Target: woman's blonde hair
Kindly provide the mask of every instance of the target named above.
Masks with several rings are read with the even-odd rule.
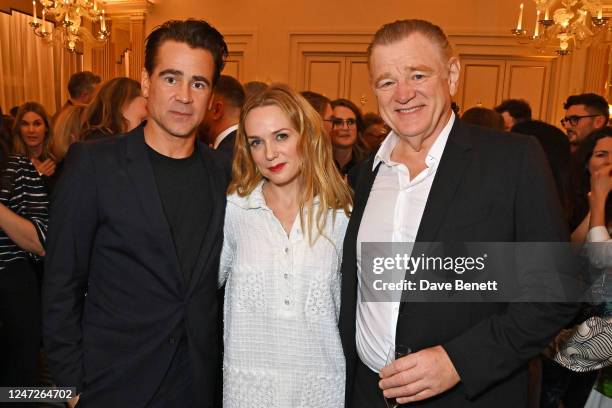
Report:
[[[349,217],[352,203],[351,192],[338,171],[333,160],[331,141],[324,131],[321,117],[303,97],[285,85],[273,84],[264,91],[253,95],[248,98],[241,111],[240,120],[235,146],[235,153],[232,169],[232,179],[227,193],[236,193],[243,197],[249,195],[263,178],[252,157],[245,129],[246,116],[255,108],[267,106],[276,106],[285,113],[300,136],[298,143],[298,152],[301,158],[299,181],[303,188],[300,203],[300,221],[303,230],[308,232],[309,240],[311,244],[323,233],[327,219],[328,209],[343,210]],[[314,199],[317,195],[319,200],[319,208],[314,213]],[[313,240],[313,224],[318,233]],[[308,210],[305,218],[304,210]]]
[[[19,107],[12,131],[13,138],[12,141],[12,154],[30,157],[27,147],[21,135],[21,123],[23,116],[29,112],[33,112],[37,114],[42,118],[45,125],[45,134],[41,156],[36,159],[43,161],[50,157],[49,152],[49,143],[53,136],[53,131],[51,127],[49,118],[43,106],[36,102],[27,102]]]
[[[83,127],[84,112],[87,107],[84,105],[74,105],[68,107],[61,112],[56,119],[53,129],[54,136],[49,143],[49,151],[51,156],[54,161],[59,162],[63,160],[71,143],[78,140],[80,134]]]

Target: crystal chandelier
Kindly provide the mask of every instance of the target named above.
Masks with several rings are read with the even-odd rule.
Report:
[[[50,42],[57,41],[61,41],[67,49],[74,52],[78,44],[85,42],[92,44],[95,43],[105,43],[111,33],[107,30],[105,10],[98,8],[97,0],[38,0],[42,8],[42,24],[38,19],[36,7],[36,0],[33,0],[33,21],[29,23],[32,29],[36,35]],[[53,15],[56,23],[56,29],[47,31],[45,23],[48,15]],[[100,27],[95,34],[82,25],[83,19],[84,18],[93,22],[92,27]],[[99,22],[99,26],[95,23]]]
[[[551,8],[557,0],[534,0],[536,7],[536,22],[532,36],[523,26],[523,4],[521,3],[517,26],[511,31],[520,44],[530,44],[542,52],[549,46],[555,45],[557,54],[562,56],[567,55],[575,48],[579,48],[582,44],[604,36],[609,29],[608,24],[609,17],[603,17],[603,0],[561,0],[561,7],[553,11]]]

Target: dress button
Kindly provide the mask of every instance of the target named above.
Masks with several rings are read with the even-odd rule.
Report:
[[[290,300],[289,299],[285,299],[284,303],[286,304],[284,305],[290,305]]]

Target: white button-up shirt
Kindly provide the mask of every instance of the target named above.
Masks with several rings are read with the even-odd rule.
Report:
[[[380,147],[375,157],[372,172],[380,164],[361,222],[357,240],[357,262],[359,283],[356,322],[356,341],[359,357],[370,369],[377,372],[387,364],[387,355],[391,347],[395,345],[395,335],[400,302],[362,302],[362,298],[369,299],[362,284],[361,255],[361,244],[369,242],[415,242],[417,233],[431,187],[455,118],[453,114],[431,147],[425,160],[427,168],[415,177],[411,176],[407,167],[403,164],[391,161],[391,154],[399,141],[399,137],[393,131],[388,135]]]

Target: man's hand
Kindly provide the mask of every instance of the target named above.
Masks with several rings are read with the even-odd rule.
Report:
[[[445,350],[440,346],[435,346],[400,358],[382,369],[380,373],[381,380],[378,385],[383,391],[385,398],[395,398],[399,404],[405,404],[411,402],[423,400],[432,397],[448,390],[457,384],[461,380]]]
[[[78,402],[80,397],[80,395],[78,395],[74,397],[67,401],[67,404],[68,408],[74,408]]]

